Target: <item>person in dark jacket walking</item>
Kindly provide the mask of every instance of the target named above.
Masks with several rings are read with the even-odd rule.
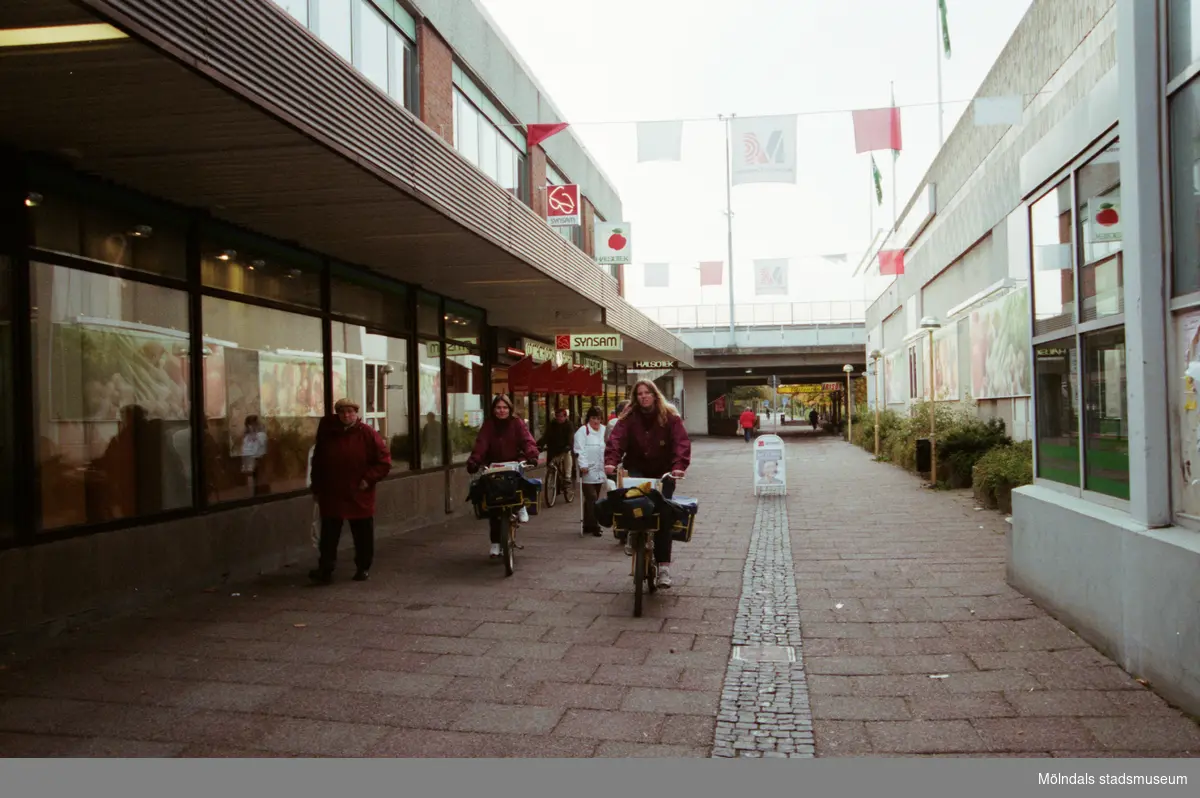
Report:
[[[524,421],[514,416],[512,402],[506,395],[500,394],[493,399],[490,417],[484,421],[466,465],[468,473],[475,474],[481,469],[495,463],[522,461],[536,465],[538,458],[538,446]],[[501,555],[501,539],[500,518],[489,518],[491,546],[490,557],[495,558]],[[523,521],[529,520],[522,507]]]
[[[663,479],[662,494],[668,499],[673,496],[677,478],[683,478],[690,464],[691,443],[681,418],[676,410],[666,402],[656,385],[647,379],[634,386],[634,402],[623,414],[613,429],[606,448],[605,459],[605,472],[611,475],[622,462],[630,476],[658,479],[669,471],[671,475]],[[657,586],[667,588],[671,586],[670,567],[673,541],[668,531],[654,535],[655,556],[658,566]]]
[[[318,567],[308,574],[312,580],[324,584],[331,583],[344,521],[348,521],[354,541],[356,571],[354,581],[367,581],[373,561],[376,484],[391,471],[391,457],[388,448],[378,433],[359,419],[359,404],[344,397],[334,405],[336,417],[324,417],[320,423],[312,458],[311,488],[318,504],[321,520]]]

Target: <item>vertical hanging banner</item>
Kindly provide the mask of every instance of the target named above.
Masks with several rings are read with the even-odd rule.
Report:
[[[578,185],[551,185],[546,187],[547,195],[547,220],[550,227],[576,226],[581,225],[580,194]]]
[[[718,286],[723,284],[723,278],[724,262],[720,261],[713,261],[709,262],[701,262],[699,267],[700,275],[700,283],[701,287],[710,286]]]
[[[627,264],[632,263],[631,226],[628,222],[606,222],[596,221],[594,228],[595,261],[599,264],[611,265],[616,264]]]
[[[732,129],[731,155],[732,159],[731,177],[733,185],[756,183],[795,183],[797,176],[797,136],[795,115],[735,118],[731,121]]]
[[[788,295],[788,259],[765,259],[754,261],[755,279],[755,295]]]

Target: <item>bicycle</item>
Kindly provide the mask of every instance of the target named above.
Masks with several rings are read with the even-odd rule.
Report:
[[[504,564],[506,577],[512,576],[515,569],[515,549],[524,549],[517,541],[517,533],[521,524],[519,512],[528,503],[523,490],[517,489],[514,494],[510,494],[511,498],[497,505],[480,507],[477,504],[477,517],[499,517],[501,554]],[[493,464],[481,470],[474,481],[478,482],[496,474],[515,473],[523,478],[524,474],[523,464],[519,462],[505,462]]]
[[[557,459],[548,459],[545,489],[545,500],[547,508],[554,507],[559,491],[559,483],[563,476],[557,464]],[[563,493],[565,499],[568,504],[573,502],[575,493],[573,477],[568,477],[566,481],[566,487]],[[574,470],[574,462],[572,458],[572,470]]]
[[[619,521],[623,514],[617,510],[613,512],[613,530],[619,535],[622,530],[626,533],[628,544],[633,553],[631,565],[631,573],[634,583],[634,598],[633,617],[642,617],[644,592],[657,593],[657,565],[654,555],[654,537],[655,533],[671,534],[671,530],[661,531],[661,514],[657,512],[651,513],[648,517],[642,516],[639,524],[623,528]],[[668,472],[658,479],[647,479],[633,478],[638,485],[649,484],[651,491],[661,493],[662,483],[665,478],[672,475]],[[618,490],[623,487],[625,474],[619,470],[617,477]]]

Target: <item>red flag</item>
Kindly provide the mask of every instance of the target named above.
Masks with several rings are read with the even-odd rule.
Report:
[[[904,249],[896,250],[881,250],[879,253],[879,272],[881,276],[888,275],[902,275],[905,273],[904,256]]]
[[[723,281],[723,272],[724,262],[719,261],[715,262],[700,262],[700,286],[721,285]]]
[[[528,125],[527,136],[527,145],[531,148],[568,127],[568,123],[541,123]]]
[[[860,154],[869,151],[890,149],[899,152],[902,148],[900,109],[896,107],[887,108],[853,111],[856,152]]]

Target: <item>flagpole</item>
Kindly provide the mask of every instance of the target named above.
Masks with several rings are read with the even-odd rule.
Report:
[[[896,178],[896,164],[898,157],[898,150],[893,149],[892,178],[892,193],[893,215],[893,233],[898,225],[897,181]],[[891,94],[891,106],[894,110],[895,106],[894,81],[890,82]]]
[[[733,242],[731,188],[732,184],[731,169],[732,151],[730,147],[730,120],[735,114],[728,117],[721,116],[725,124],[725,139],[727,183],[727,228],[729,272],[730,332],[730,347],[736,347],[735,316]]]
[[[935,39],[937,62],[937,110],[938,116],[939,150],[945,145],[944,131],[942,61],[943,37],[940,7],[940,0],[934,0],[937,35]]]
[[[875,234],[874,219],[874,208],[877,202],[874,174],[875,168],[873,160],[870,157],[868,161],[870,190],[869,195],[869,235],[868,240],[872,240]]]

